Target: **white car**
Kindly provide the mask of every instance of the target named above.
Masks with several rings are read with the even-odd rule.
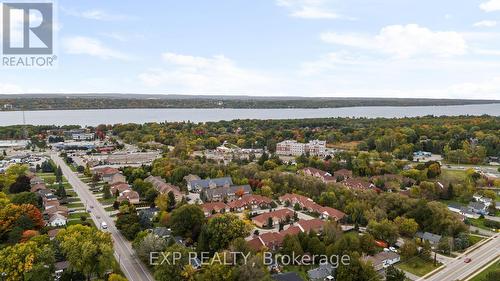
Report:
[[[103,221],[102,223],[101,221],[101,228],[103,229],[107,229],[108,227],[107,223]]]
[[[393,252],[397,252],[396,248],[394,247],[389,247],[389,250]]]

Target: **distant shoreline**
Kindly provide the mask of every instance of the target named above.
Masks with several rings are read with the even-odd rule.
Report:
[[[111,109],[311,109],[384,106],[391,107],[440,106],[473,105],[488,104],[500,104],[500,100],[436,99],[383,98],[338,98],[316,97],[307,98],[303,97],[258,97],[236,96],[190,96],[168,95],[163,96],[155,95],[105,95],[101,96],[91,95],[66,95],[62,96],[52,95],[0,95],[0,111],[34,111],[57,110],[88,110]]]

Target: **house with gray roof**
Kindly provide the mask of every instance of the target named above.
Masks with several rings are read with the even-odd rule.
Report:
[[[470,202],[468,206],[468,209],[472,212],[479,214],[486,215],[489,213],[487,205],[481,202]]]
[[[443,236],[435,234],[428,232],[417,232],[415,236],[419,238],[424,241],[430,241],[428,242],[432,245],[437,245]]]
[[[228,187],[233,185],[233,183],[231,177],[223,177],[221,178],[208,179],[198,180],[191,180],[187,182],[187,187],[190,192],[199,192],[206,189],[212,189],[220,187]]]
[[[210,189],[206,189],[202,191],[201,197],[203,201],[208,202],[215,202],[224,201],[229,202],[238,199],[240,195],[246,195],[251,193],[251,187],[248,185],[243,185],[239,186],[233,185],[231,186],[224,186]]]
[[[271,277],[273,280],[280,281],[303,281],[303,279],[295,272],[287,272],[285,273],[281,273],[272,275]]]
[[[321,264],[318,268],[312,269],[308,271],[307,272],[309,280],[314,281],[334,280],[335,269],[332,264],[327,263],[323,263],[325,264]]]

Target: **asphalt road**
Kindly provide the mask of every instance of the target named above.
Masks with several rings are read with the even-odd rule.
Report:
[[[52,159],[56,165],[60,166],[64,175],[86,207],[86,208],[91,210],[91,217],[97,227],[100,227],[102,221],[107,223],[108,227],[105,231],[111,234],[114,244],[114,254],[124,274],[129,281],[154,281],[154,279],[148,270],[135,255],[130,242],[125,239],[114,225],[114,221],[104,209],[93,194],[89,190],[89,186],[79,179],[77,175],[73,172],[59,156],[55,154],[51,154]]]
[[[466,254],[455,259],[447,265],[444,269],[425,279],[427,281],[447,281],[464,280],[476,271],[482,268],[500,255],[500,234],[496,234],[494,238],[468,254]],[[468,264],[463,261],[467,258],[472,259]],[[418,280],[424,280],[422,277]]]

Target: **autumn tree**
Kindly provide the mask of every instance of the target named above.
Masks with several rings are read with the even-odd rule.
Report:
[[[185,266],[189,266],[189,256],[188,249],[178,244],[174,244],[166,249],[163,255],[160,255],[160,257],[155,268],[154,276],[156,281],[184,281],[182,274],[185,269]],[[172,253],[180,254],[180,259],[174,262],[172,258],[174,254]],[[171,257],[165,261],[162,256]]]
[[[62,230],[58,233],[56,238],[59,243],[61,251],[74,269],[83,273],[88,278],[95,276],[102,277],[107,270],[111,267],[113,260],[113,246],[110,234],[103,232],[91,227],[80,225],[72,225],[67,228]]]
[[[391,244],[395,243],[398,237],[398,227],[391,221],[387,219],[385,219],[380,222],[372,221],[368,224],[368,230],[375,238],[383,240]]]
[[[54,269],[54,263],[55,261],[54,252],[48,239],[44,240],[42,237],[41,239],[35,239],[3,248],[0,252],[0,272],[6,273],[5,274],[6,281],[30,280],[32,281],[41,280],[51,280]]]
[[[415,221],[415,220],[411,218],[397,217],[394,220],[394,222],[397,226],[400,234],[407,237],[413,237],[418,229],[418,225]]]
[[[228,213],[213,217],[208,222],[203,229],[200,238],[200,249],[202,249],[214,252],[227,248],[231,241],[238,238],[245,237],[249,234],[250,229],[248,225],[236,216]]]

